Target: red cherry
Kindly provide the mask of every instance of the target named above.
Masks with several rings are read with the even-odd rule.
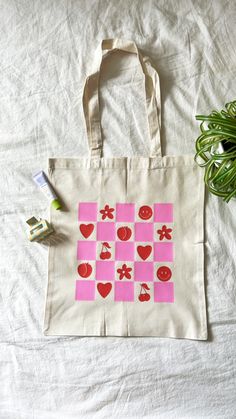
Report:
[[[172,272],[170,268],[166,266],[162,266],[160,267],[159,267],[157,271],[157,275],[158,279],[162,281],[166,281],[170,280],[171,276],[172,276]]]
[[[138,297],[141,302],[148,301],[150,300],[150,295],[147,293],[143,293],[145,294],[140,294],[139,297]]]
[[[80,276],[84,278],[86,278],[90,276],[92,272],[92,266],[88,263],[81,263],[78,267],[77,269]]]
[[[106,260],[104,259],[110,259],[111,257],[111,253],[108,251],[101,251],[100,255],[100,259]]]
[[[120,227],[117,231],[117,235],[120,240],[125,241],[129,240],[132,234],[132,230],[129,227],[125,226],[124,227]]]
[[[105,252],[104,253],[105,258],[104,256],[105,259],[110,259],[111,257],[111,253],[109,251],[107,251]]]
[[[153,213],[152,208],[146,205],[141,207],[140,206],[139,213],[140,214],[138,214],[141,219],[146,220],[150,219],[151,218]]]

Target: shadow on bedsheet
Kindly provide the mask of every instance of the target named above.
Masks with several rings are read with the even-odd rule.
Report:
[[[53,246],[57,246],[64,242],[68,240],[67,236],[66,235],[62,233],[58,233],[54,232],[48,237],[40,242],[40,244],[47,246],[45,247]]]

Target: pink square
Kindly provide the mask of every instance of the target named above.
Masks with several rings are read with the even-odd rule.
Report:
[[[135,262],[134,265],[134,280],[137,281],[147,282],[148,281],[153,281],[154,271],[153,266],[153,262]]]
[[[96,260],[96,242],[94,241],[78,241],[77,244],[77,259],[80,260]]]
[[[79,221],[96,221],[97,219],[97,203],[92,202],[88,203],[86,202],[82,202],[84,203],[79,203],[78,217]]]
[[[75,298],[76,300],[85,301],[91,301],[95,299],[95,281],[77,280],[76,283],[76,291]]]
[[[102,241],[114,241],[115,239],[115,223],[111,222],[98,222],[97,225],[97,240]]]
[[[157,242],[159,243],[154,243],[154,261],[161,262],[173,262],[173,244],[172,242],[168,243],[165,242],[161,243]]]
[[[115,282],[115,301],[134,301],[134,285],[133,283],[125,282]]]
[[[174,283],[172,282],[168,282],[166,283],[154,283],[154,301],[157,302],[164,302],[173,303],[174,301]]]
[[[116,242],[115,245],[115,259],[119,261],[133,261],[134,259],[134,242],[125,242],[127,243],[120,242]]]
[[[169,223],[173,222],[173,204],[169,203],[156,203],[158,204],[154,204],[154,221],[157,222],[164,222]]]
[[[153,241],[153,229],[154,231],[153,223],[146,223],[138,222],[136,223],[135,224],[135,240],[140,242]]]
[[[117,203],[116,206],[116,221],[119,222],[133,222],[135,218],[135,204],[129,203],[130,204],[126,203],[122,204]]]
[[[96,261],[96,280],[103,281],[110,281],[115,279],[115,262],[111,261]]]

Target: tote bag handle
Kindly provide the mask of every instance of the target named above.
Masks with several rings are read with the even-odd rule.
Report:
[[[95,57],[92,69],[92,74],[87,77],[85,83],[83,93],[83,107],[86,124],[89,147],[91,157],[102,157],[102,150],[103,144],[102,139],[101,122],[99,100],[99,86],[101,69],[101,65],[104,58],[115,51],[120,50],[130,53],[136,54],[140,63],[144,76],[145,82],[146,104],[148,122],[150,137],[150,157],[161,156],[161,141],[160,137],[161,119],[161,104],[159,78],[158,74],[151,64],[148,57],[143,57],[136,45],[133,41],[128,41],[120,39],[106,39],[101,41],[95,53]]]

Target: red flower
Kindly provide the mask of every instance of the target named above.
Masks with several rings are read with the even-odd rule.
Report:
[[[131,277],[130,273],[132,270],[133,269],[126,266],[128,265],[124,264],[123,263],[122,268],[117,269],[117,273],[119,274],[119,278],[121,281],[124,277],[128,279],[131,279]]]
[[[165,238],[168,240],[172,240],[170,239],[172,238],[170,232],[171,234],[172,230],[171,228],[167,228],[167,227],[168,226],[164,225],[163,224],[162,229],[158,229],[157,232],[159,235],[159,239],[162,240]]]
[[[106,218],[113,219],[114,217],[114,215],[112,213],[114,212],[114,208],[110,208],[109,205],[105,205],[104,209],[100,210],[100,212],[102,215],[102,220],[105,220]]]

